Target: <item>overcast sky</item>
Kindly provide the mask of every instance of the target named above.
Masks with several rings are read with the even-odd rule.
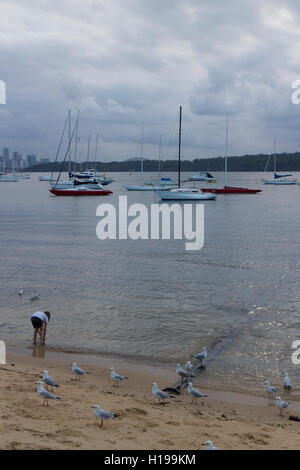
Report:
[[[278,1],[273,0],[123,0],[0,0],[0,79],[7,83],[7,105],[0,105],[0,147],[8,146],[25,154],[34,153],[41,157],[54,158],[67,110],[71,109],[75,120],[76,110],[80,107],[80,152],[85,157],[88,134],[99,133],[101,141],[99,159],[118,160],[139,155],[141,129],[144,122],[144,156],[157,158],[160,134],[163,141],[165,158],[176,158],[179,105],[183,105],[183,154],[186,159],[224,155],[226,115],[229,114],[229,154],[271,152],[273,139],[277,137],[278,151],[296,151],[300,149],[300,106],[291,103],[291,83],[300,77],[300,3],[295,0]]]

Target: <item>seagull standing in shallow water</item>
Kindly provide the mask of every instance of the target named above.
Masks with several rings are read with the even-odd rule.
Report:
[[[82,369],[78,367],[76,363],[73,363],[72,366],[72,371],[75,375],[76,379],[75,377],[76,382],[78,379],[80,382],[80,376],[83,376],[89,374]]]
[[[98,405],[94,405],[92,408],[94,409],[94,415],[101,420],[100,425],[100,427],[103,427],[103,422],[104,420],[113,419],[117,417],[118,415],[112,413],[104,410]]]
[[[282,398],[278,396],[277,398],[276,396],[276,403],[278,407],[280,410],[280,416],[283,416],[283,412],[285,408],[286,410],[290,404],[290,403],[282,401],[281,399]]]
[[[55,396],[43,388],[41,380],[37,382],[38,385],[37,393],[43,398],[43,406],[48,406],[48,401],[49,399],[60,400],[60,398]]]
[[[291,381],[289,377],[288,373],[285,373],[284,381],[283,383],[284,389],[289,390],[289,392],[292,388]]]
[[[39,294],[35,295],[32,293],[30,293],[29,298],[30,301],[34,301],[39,299],[40,295]]]
[[[128,377],[123,376],[116,373],[114,367],[112,367],[110,368],[111,374],[111,378],[114,382],[114,385],[118,384],[118,388],[119,386],[120,381],[122,381],[128,379]]]
[[[276,388],[272,386],[271,386],[269,381],[265,381],[264,384],[266,387],[266,392],[268,393],[268,397],[270,401],[271,399],[275,397],[274,396],[279,390]]]
[[[200,360],[201,364],[201,367],[203,367],[203,360],[207,358],[207,351],[206,347],[203,347],[201,352],[195,355],[191,356],[191,357],[195,359]]]
[[[165,404],[164,400],[174,398],[174,397],[163,391],[157,388],[157,385],[154,381],[152,384],[152,394],[156,397],[158,398],[160,404],[162,400],[162,403],[164,406]]]
[[[208,395],[204,394],[198,390],[194,388],[192,382],[189,382],[188,386],[188,390],[187,388],[189,395],[193,396],[192,397],[192,403],[197,403],[197,398],[201,398],[208,397]]]

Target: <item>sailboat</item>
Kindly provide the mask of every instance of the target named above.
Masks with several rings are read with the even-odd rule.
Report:
[[[82,182],[78,182],[70,180],[64,183],[59,183],[60,176],[67,156],[68,154],[70,162],[70,149],[71,143],[75,132],[75,130],[77,134],[78,122],[78,117],[71,136],[69,131],[69,140],[68,147],[59,172],[57,179],[55,183],[50,190],[51,193],[56,196],[105,196],[113,193],[111,192],[113,191],[105,190],[101,184],[97,184],[96,188]]]
[[[198,173],[198,174],[188,178],[190,179],[188,180],[193,181],[201,181],[212,182],[210,183],[216,182],[215,178],[214,177],[211,173],[207,172],[203,173]]]
[[[144,125],[142,125],[141,140],[141,168],[140,172],[141,176],[141,184],[135,185],[124,185],[123,187],[128,191],[148,191],[167,190],[171,189],[176,188],[176,184],[173,184],[170,178],[160,178],[160,182],[152,182],[150,177],[148,182],[143,181],[144,170],[143,172],[144,166],[143,145]],[[160,172],[161,142],[160,140],[159,163],[159,174]]]
[[[179,115],[179,128],[178,151],[178,186],[176,189],[166,190],[158,190],[157,193],[161,200],[212,200],[216,199],[216,195],[210,193],[204,194],[202,190],[195,188],[181,188],[181,138],[182,116],[182,106],[178,109],[180,110]]]
[[[261,190],[259,189],[252,189],[241,187],[236,187],[228,186],[228,119],[227,117],[226,134],[226,152],[225,157],[224,180],[224,188],[202,188],[203,193],[204,192],[209,192],[217,194],[255,194],[261,192]]]
[[[95,154],[95,168],[88,168],[84,171],[79,172],[77,173],[74,168],[74,172],[69,171],[69,177],[71,178],[75,178],[79,180],[85,180],[85,184],[87,182],[91,184],[99,183],[103,186],[105,186],[114,182],[115,180],[111,178],[107,178],[105,174],[98,175],[96,170],[97,164],[97,160],[98,138],[98,133],[96,137]],[[89,157],[89,150],[88,150],[87,163],[88,165]],[[90,142],[88,145],[88,149],[89,149]],[[90,141],[90,135],[89,137],[89,143]]]
[[[266,179],[263,179],[264,184],[281,185],[294,185],[296,182],[296,180],[288,178],[292,177],[292,174],[280,175],[278,174],[276,169],[277,159],[276,139],[276,137],[274,140],[274,178],[270,180]],[[268,167],[271,156],[270,154],[265,168],[265,172],[266,172]]]

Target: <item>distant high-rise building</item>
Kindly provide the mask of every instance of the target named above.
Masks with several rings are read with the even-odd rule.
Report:
[[[10,166],[9,153],[9,149],[7,148],[3,148],[2,154],[4,161],[4,165],[6,169],[7,167],[7,170]]]
[[[26,160],[27,158],[27,163],[28,167],[35,165],[36,165],[37,161],[37,157],[33,154],[29,155],[27,155]]]
[[[16,152],[13,152],[13,168],[16,170],[21,169],[21,167],[22,155],[18,152],[14,151]]]

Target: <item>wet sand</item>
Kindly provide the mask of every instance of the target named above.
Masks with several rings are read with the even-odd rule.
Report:
[[[37,353],[32,355],[33,350],[25,354],[8,354],[7,366],[0,368],[0,449],[90,449],[123,450],[132,449],[203,450],[201,444],[210,439],[217,446],[226,449],[298,449],[300,441],[300,423],[288,420],[290,414],[300,416],[300,403],[294,395],[280,394],[294,404],[281,418],[274,401],[271,407],[266,398],[219,390],[205,390],[201,385],[201,375],[194,380],[194,386],[207,393],[209,397],[198,401],[197,405],[191,404],[191,397],[185,392],[161,406],[152,394],[151,382],[156,381],[160,389],[171,385],[177,378],[175,372],[159,368],[130,364],[125,365],[108,359],[89,361],[83,356],[48,354],[44,358],[37,347]],[[48,407],[44,407],[36,391],[38,381],[45,368],[60,386],[55,393],[62,399],[58,401],[51,400]],[[101,429],[90,407],[96,404],[119,415],[116,419],[107,421]],[[117,371],[130,378],[121,384],[119,388],[112,386],[109,370],[110,365],[115,365]],[[73,360],[90,373],[77,383],[70,371]]]

